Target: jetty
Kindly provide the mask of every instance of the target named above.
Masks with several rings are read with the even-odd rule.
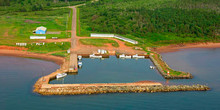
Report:
[[[73,53],[70,54],[69,68],[68,72],[70,73],[77,72],[78,72],[78,58],[77,54]]]

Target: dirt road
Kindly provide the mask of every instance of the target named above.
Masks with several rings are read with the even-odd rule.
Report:
[[[76,18],[77,14],[76,16],[76,10],[75,6],[74,6],[69,7],[73,10],[72,23],[72,29],[71,34],[72,32],[71,37],[71,50],[75,51],[74,50],[75,47],[76,49],[77,44],[77,40],[78,40],[76,36]]]

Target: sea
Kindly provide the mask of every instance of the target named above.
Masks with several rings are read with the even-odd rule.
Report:
[[[51,84],[63,84],[86,83],[122,83],[142,81],[147,80],[160,82],[166,85],[181,84],[187,84],[191,85],[196,84],[202,84],[207,85],[212,89],[209,91],[197,91],[175,92],[140,93],[110,93],[106,94],[84,95],[51,96],[43,96],[33,92],[33,86],[38,79],[43,76],[49,74],[59,68],[59,65],[52,62],[35,59],[6,56],[0,56],[0,110],[78,110],[151,110],[192,110],[190,109],[199,110],[220,110],[220,48],[211,48],[206,49],[202,48],[197,48],[193,49],[183,49],[179,51],[166,53],[162,53],[163,60],[173,69],[183,71],[189,72],[195,77],[192,79],[165,80],[156,69],[150,69],[149,66],[153,66],[153,63],[148,59],[117,59],[114,55],[107,59],[82,59],[83,66],[82,67],[77,74],[70,74],[63,79],[50,81]]]

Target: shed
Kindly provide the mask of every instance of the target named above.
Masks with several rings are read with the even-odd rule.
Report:
[[[37,26],[36,33],[37,34],[46,34],[47,28],[42,26],[38,27]]]

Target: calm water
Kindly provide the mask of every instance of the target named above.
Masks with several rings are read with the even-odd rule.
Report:
[[[195,77],[193,80],[169,80],[169,84],[184,83],[200,83],[209,85],[212,89],[211,91],[203,92],[183,92],[161,93],[134,93],[118,94],[120,93],[112,94],[86,95],[70,96],[41,96],[32,92],[32,87],[36,80],[43,74],[48,74],[60,67],[52,62],[30,59],[0,56],[0,110],[14,110],[12,109],[21,110],[44,110],[74,109],[78,110],[91,109],[99,110],[108,109],[124,109],[128,110],[141,109],[161,109],[174,110],[179,109],[186,110],[190,109],[219,110],[220,108],[220,74],[219,70],[220,60],[220,49],[189,49],[182,51],[162,54],[164,60],[174,69],[187,71],[192,73]],[[64,83],[74,83],[78,82],[82,83],[89,82],[131,82],[141,80],[154,80],[163,82],[167,82],[158,73],[156,70],[149,70],[148,66],[152,64],[149,60],[118,60],[114,58],[104,60],[104,61],[89,59],[83,59],[83,69],[80,70],[78,75],[71,75],[64,79]],[[55,83],[60,81],[51,81]],[[97,72],[89,72],[92,70]],[[112,63],[116,60],[116,63]],[[138,65],[137,67],[133,65]],[[73,80],[69,80],[73,78]]]
[[[150,69],[149,66],[154,64],[148,59],[141,59],[137,60],[133,59],[117,59],[114,55],[109,58],[104,60],[98,59],[93,59],[85,58],[87,59],[82,59],[83,65],[82,69],[80,69],[77,75],[70,74],[66,77],[62,79],[58,80],[56,79],[50,82],[51,84],[55,84],[66,83],[64,84],[73,83],[121,83],[134,82],[146,80],[163,81],[165,81],[157,71],[156,69],[154,70]]]

